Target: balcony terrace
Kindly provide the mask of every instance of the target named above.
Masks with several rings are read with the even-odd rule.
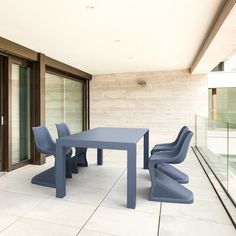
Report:
[[[138,155],[137,206],[135,210],[126,208],[126,154],[122,151],[104,151],[104,166],[96,166],[96,153],[93,149],[88,152],[89,167],[80,169],[79,175],[74,175],[72,179],[67,180],[67,196],[63,199],[55,199],[55,189],[30,184],[32,176],[51,166],[54,158],[48,158],[47,163],[42,166],[29,165],[6,174],[0,178],[1,203],[0,208],[0,236],[25,235],[42,235],[47,236],[54,235],[71,236],[80,235],[84,236],[107,235],[135,235],[162,236],[189,235],[193,236],[198,235],[219,236],[224,235],[235,236],[235,229],[226,212],[193,152],[190,148],[185,162],[177,166],[189,175],[190,183],[186,186],[194,192],[194,204],[184,205],[185,204],[162,203],[148,201],[148,195],[150,188],[150,179],[148,170],[142,169],[142,152],[141,146]]]

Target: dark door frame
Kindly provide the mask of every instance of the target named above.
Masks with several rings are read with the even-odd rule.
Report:
[[[5,74],[3,78],[3,96],[4,100],[2,106],[3,104],[3,118],[4,116],[3,134],[4,138],[3,143],[3,170],[6,171],[10,171],[31,163],[32,151],[30,146],[30,150],[29,159],[20,162],[15,164],[12,164],[12,155],[10,151],[11,145],[12,147],[11,140],[11,132],[12,127],[11,122],[12,122],[11,103],[11,98],[12,94],[11,89],[11,80],[12,72],[11,70],[12,64],[17,64],[17,65],[30,68],[30,73],[32,73],[32,70],[31,63],[23,59],[21,59],[13,57],[7,57],[5,60]],[[32,111],[33,112],[31,108],[31,104],[30,105],[30,118],[31,116]],[[29,77],[29,82],[31,85],[31,81]],[[30,119],[30,126],[32,122]],[[32,103],[31,102],[31,98],[29,102]],[[31,95],[31,90],[30,93]]]
[[[2,95],[3,83],[3,58],[0,54],[0,171],[3,171],[3,160],[2,156],[3,157],[2,153],[3,149],[2,150],[3,144],[2,146],[3,142],[3,133],[2,135],[3,131],[2,127],[3,123],[2,125],[3,119],[2,121],[3,114],[2,107],[3,99]]]
[[[0,163],[0,171],[10,171],[28,163],[20,163],[12,166],[10,161],[8,159],[8,144],[9,136],[8,116],[9,112],[8,108],[9,100],[8,84],[10,67],[9,61],[14,60],[27,62],[31,69],[30,80],[30,126],[32,127],[46,124],[45,123],[45,73],[47,69],[57,72],[60,74],[66,75],[70,78],[73,78],[82,82],[84,86],[83,93],[83,110],[84,114],[83,119],[83,130],[89,129],[90,108],[89,105],[89,82],[92,78],[92,75],[69,65],[51,58],[44,54],[25,47],[9,40],[0,37],[0,90],[0,94],[1,98],[0,103],[0,123],[1,121],[1,116],[4,116],[4,125],[0,125],[0,134],[2,138],[0,138],[0,159],[2,155],[2,160]],[[45,163],[45,155],[41,154],[36,150],[32,131],[31,129],[30,138],[30,143],[31,163],[40,165]]]
[[[1,170],[4,171],[8,171],[8,127],[7,123],[8,107],[6,104],[8,104],[8,88],[7,84],[8,78],[8,66],[9,62],[8,57],[2,56],[3,55],[0,56],[1,60],[1,108],[0,112],[1,114],[1,127],[0,125],[1,133],[1,143],[0,141],[1,149]]]

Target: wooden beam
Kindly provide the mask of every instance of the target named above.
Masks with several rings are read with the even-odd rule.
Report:
[[[38,91],[38,105],[40,108],[40,115],[39,113],[37,117],[40,119],[36,122],[41,125],[45,125],[45,55],[41,53],[39,53],[38,58],[38,70],[37,77],[36,81],[37,81],[36,87],[36,91]]]
[[[198,68],[203,60],[207,52],[213,41],[216,37],[222,27],[233,10],[236,4],[236,0],[227,0],[225,4],[210,32],[208,36],[206,38],[202,46],[194,60],[191,67],[191,73],[193,73],[203,72]],[[212,68],[215,66],[217,65],[215,65],[210,65],[209,68],[214,69]],[[209,71],[204,71],[204,73],[211,72]],[[223,56],[227,56],[229,55],[225,55]],[[220,63],[220,61],[217,62]]]
[[[46,66],[56,69],[63,72],[66,72],[72,75],[77,76],[78,76],[84,79],[88,79],[91,80],[92,78],[93,77],[89,74],[85,72],[73,67],[61,62],[54,59],[46,56],[45,58],[45,62]]]
[[[34,61],[37,61],[38,55],[38,53],[37,52],[25,47],[21,45],[11,41],[4,38],[0,37],[0,50],[1,52],[13,55],[26,59]]]
[[[36,63],[36,68],[35,73],[36,71],[35,78],[35,104],[35,126],[40,126],[45,125],[45,55],[39,52],[38,56],[38,60]],[[35,157],[34,164],[38,164],[40,165],[45,163],[45,161],[46,155],[42,154],[40,154],[35,148]]]
[[[212,118],[215,120],[217,120],[217,92],[216,88],[213,88],[212,91],[212,105],[211,103],[212,107]]]
[[[4,38],[0,37],[0,51],[4,54],[8,54],[12,55],[29,60],[34,61],[38,61],[38,54],[42,54],[35,51],[16,43]],[[47,56],[45,56],[45,62],[46,66],[51,67],[58,70],[59,71],[65,72],[72,75],[80,77],[84,79],[92,79],[92,77],[90,74],[80,70],[76,68],[59,61],[56,60]]]
[[[9,119],[8,113],[9,113],[8,107],[9,99],[9,87],[8,83],[9,75],[9,59],[7,58],[2,59],[2,85],[1,83],[2,89],[2,96],[4,99],[2,102],[2,114],[1,114],[4,118],[4,124],[2,127],[2,134],[4,138],[2,141],[2,147],[5,147],[1,150],[2,152],[3,170],[5,171],[9,171],[9,131],[8,119]]]

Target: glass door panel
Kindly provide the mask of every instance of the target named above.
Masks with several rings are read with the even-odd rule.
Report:
[[[79,132],[83,130],[83,84],[80,82],[74,80],[66,79],[64,81],[64,106],[65,108],[64,119],[67,124],[70,125],[70,129],[71,133],[74,133]]]
[[[71,132],[74,133],[79,132],[83,130],[83,84],[82,82],[58,75],[53,74],[49,73],[46,73],[45,82],[45,122],[53,138],[56,139],[57,137],[57,132],[55,126],[56,123],[64,122],[68,124]]]
[[[10,97],[9,101],[10,101],[9,107],[10,107],[10,123],[9,130],[10,144],[9,151],[10,149],[11,164],[13,165],[29,159],[30,159],[30,108],[29,104],[30,92],[30,71],[29,67],[24,66],[17,64],[11,63],[11,72],[9,87]]]

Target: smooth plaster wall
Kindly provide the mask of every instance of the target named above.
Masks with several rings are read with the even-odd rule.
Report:
[[[146,127],[150,129],[150,146],[157,143],[174,139],[178,131],[183,125],[188,125],[193,131],[195,126],[195,114],[207,116],[208,110],[208,96],[207,75],[191,75],[188,70],[182,70],[178,71],[151,72],[139,73],[128,73],[116,74],[94,75],[90,85],[90,120],[91,128],[102,126],[113,127]]]

